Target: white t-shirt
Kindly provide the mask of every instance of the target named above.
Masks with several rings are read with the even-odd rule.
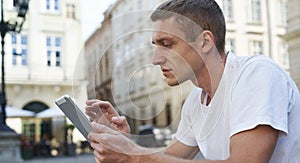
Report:
[[[280,136],[272,156],[271,163],[295,163],[300,161],[300,97],[298,89],[287,73],[270,59],[264,56],[238,57],[229,52],[227,59],[223,75],[215,94],[213,98],[208,106],[203,105],[200,98],[202,89],[196,87],[188,97],[183,107],[180,123],[175,137],[181,142],[189,146],[198,146],[206,160],[224,160],[228,158],[230,154],[230,137],[239,132],[255,128],[257,125],[264,124],[269,125],[280,131]]]

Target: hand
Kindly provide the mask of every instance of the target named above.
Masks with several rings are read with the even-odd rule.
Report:
[[[130,128],[126,119],[124,116],[120,116],[118,112],[114,109],[112,105],[108,102],[95,99],[93,100],[88,100],[86,103],[87,105],[85,109],[86,110],[86,114],[92,119],[92,121],[96,122],[100,124],[104,124],[111,127],[116,130],[124,133],[125,134],[130,134]]]
[[[88,136],[89,140],[91,141],[91,145],[94,150],[95,160],[96,158],[97,163],[113,162],[115,163],[122,162],[133,162],[133,159],[136,158],[135,156],[142,154],[143,149],[137,145],[135,144],[129,139],[118,132],[104,125],[101,125],[97,123],[93,122],[92,124],[93,130]]]

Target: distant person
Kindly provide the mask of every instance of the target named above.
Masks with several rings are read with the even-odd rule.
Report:
[[[36,149],[40,151],[42,156],[50,156],[51,151],[50,149],[50,145],[51,141],[50,140],[50,136],[47,134],[43,134],[41,139],[41,143],[40,141],[41,148],[40,149]]]
[[[203,163],[207,162],[262,163],[300,163],[300,97],[299,92],[294,82],[284,70],[270,59],[262,55],[246,57],[239,57],[230,52],[226,53],[224,49],[226,28],[223,14],[217,3],[212,0],[169,0],[160,5],[151,15],[154,27],[152,39],[156,48],[153,60],[153,65],[159,65],[168,85],[175,86],[186,81],[192,81],[196,88],[190,93],[182,109],[181,119],[174,142],[162,153],[151,153],[151,150],[138,146],[126,137],[130,130],[125,118],[120,116],[108,101],[92,100],[87,101],[86,113],[97,123],[92,123],[94,130],[89,135],[91,146],[95,149],[94,153],[97,163],[116,162],[133,163],[137,162],[148,163],[171,163],[196,162]],[[112,125],[112,128],[99,124],[101,119],[94,114],[100,108]],[[187,21],[181,18],[182,16],[193,21],[200,27],[200,31],[189,25]],[[206,160],[192,160],[198,152],[201,152]]]

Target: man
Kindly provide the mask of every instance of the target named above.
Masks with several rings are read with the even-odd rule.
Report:
[[[278,163],[295,163],[300,161],[300,97],[299,92],[295,84],[287,74],[276,64],[265,56],[238,57],[231,53],[225,53],[224,49],[226,28],[223,14],[216,2],[212,0],[169,0],[158,7],[151,16],[154,25],[153,42],[156,48],[153,64],[160,66],[169,86],[174,86],[189,80],[197,87],[191,92],[184,105],[182,111],[181,119],[174,142],[162,153],[154,153],[133,143],[126,137],[130,130],[125,118],[119,116],[110,103],[97,100],[91,100],[87,101],[86,113],[97,122],[100,118],[97,113],[101,110],[112,125],[115,130],[97,123],[92,123],[94,131],[88,135],[92,146],[95,150],[94,154],[97,162],[165,162],[175,163],[180,162],[235,162],[240,163],[249,162],[263,163],[267,162]],[[199,150],[207,160],[192,160]]]

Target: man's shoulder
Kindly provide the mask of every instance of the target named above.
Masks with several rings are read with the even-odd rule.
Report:
[[[250,64],[259,64],[272,65],[276,67],[280,67],[280,68],[282,67],[271,58],[265,55],[259,55],[243,56],[237,56],[233,54],[232,53],[233,58],[232,56],[233,60],[232,58],[232,63],[238,64],[242,67],[243,66],[248,66]]]
[[[277,63],[274,60],[267,56],[263,55],[243,56],[238,56],[234,55],[231,60],[229,64],[230,64],[230,67],[236,71],[235,74],[240,74],[240,75],[248,71],[253,71],[257,73],[265,71],[268,72],[274,72],[282,74],[287,75],[287,72]]]

